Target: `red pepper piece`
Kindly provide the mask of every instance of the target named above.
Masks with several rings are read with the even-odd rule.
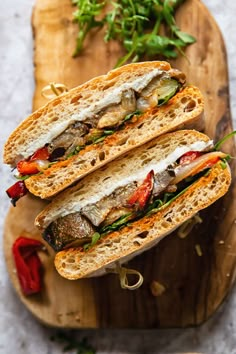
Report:
[[[138,204],[140,208],[144,208],[151,194],[153,188],[153,184],[154,172],[155,171],[151,170],[146,177],[143,182],[137,189],[129,199],[128,202],[129,205],[132,206],[135,204]]]
[[[21,175],[30,175],[38,173],[40,171],[37,163],[36,160],[43,160],[47,161],[49,159],[50,155],[47,147],[46,146],[44,147],[39,149],[28,159],[19,161],[17,165],[17,169]]]
[[[50,155],[47,147],[46,146],[44,147],[39,149],[30,157],[30,161],[39,160],[48,160]]]
[[[13,245],[12,250],[15,262],[17,273],[21,287],[22,291],[25,295],[29,295],[37,293],[41,291],[42,282],[41,277],[41,270],[42,266],[36,250],[42,249],[43,245],[40,241],[20,236],[21,237],[17,238]]]
[[[201,165],[197,171],[195,171],[195,174],[199,172],[200,172],[205,169],[210,168],[216,164],[220,159],[220,157],[216,156],[212,158],[206,162],[204,163],[206,164]]]
[[[204,154],[202,153],[204,152],[195,151],[191,151],[186,153],[180,157],[180,162],[179,160],[180,165],[184,164],[188,164],[192,162],[194,160]]]
[[[37,162],[33,161],[32,161],[20,160],[17,165],[17,169],[21,175],[29,175],[38,173],[39,171]]]
[[[24,181],[19,181],[17,182],[6,190],[6,192],[9,198],[11,198],[11,201],[14,206],[15,206],[17,200],[23,196],[27,193],[27,189],[25,185]]]

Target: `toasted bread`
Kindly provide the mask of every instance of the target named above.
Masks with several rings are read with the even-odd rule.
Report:
[[[86,83],[51,101],[46,105],[28,117],[12,134],[5,145],[4,156],[5,163],[15,166],[19,159],[26,159],[38,149],[42,147],[64,131],[72,122],[91,117],[106,107],[120,102],[122,90],[132,88],[135,92],[139,92],[154,78],[159,75],[176,75],[184,83],[184,74],[174,71],[167,62],[144,62],[146,63],[129,64],[119,69],[113,70],[107,74],[91,80]],[[203,97],[199,89],[193,86],[187,86],[178,92],[164,105],[149,109],[136,120],[128,121],[123,129],[115,131],[111,136],[106,137],[102,143],[88,145],[77,154],[63,161],[59,161],[39,174],[33,175],[25,181],[27,189],[33,194],[42,198],[49,198],[67,187],[91,172],[130,150],[166,132],[186,127],[191,128],[203,128]]]

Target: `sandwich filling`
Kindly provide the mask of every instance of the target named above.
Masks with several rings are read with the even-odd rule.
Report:
[[[128,125],[138,122],[143,114],[154,107],[166,104],[183,86],[185,82],[185,78],[184,74],[174,68],[168,72],[160,71],[155,76],[151,76],[146,85],[142,85],[142,89],[139,88],[140,84],[135,88],[127,86],[127,85],[120,89],[118,103],[108,101],[103,105],[92,113],[85,115],[74,115],[73,121],[65,129],[65,130],[44,145],[27,158],[18,161],[16,165],[17,173],[15,177],[20,180],[6,191],[14,206],[18,199],[27,193],[27,191],[24,180],[36,174],[39,174],[57,162],[66,160],[77,154],[89,145],[103,143],[106,138],[119,130],[123,129]]]
[[[83,119],[79,115],[74,117],[74,121],[69,124],[64,131],[49,141],[32,155],[26,159],[19,161],[16,166],[20,176],[32,175],[38,173],[48,167],[53,163],[57,161],[65,160],[76,154],[88,145],[99,143],[103,141],[108,136],[125,127],[132,119],[135,115],[135,121],[137,121],[141,115],[151,108],[162,105],[168,102],[170,98],[174,96],[184,83],[185,79],[182,73],[174,69],[169,72],[161,72],[156,76],[139,92],[132,88],[124,88],[120,95],[120,101],[116,104],[107,102],[107,106],[103,107],[98,111]]]
[[[121,184],[100,199],[95,197],[86,203],[81,205],[76,211],[67,214],[59,216],[47,226],[43,236],[46,241],[57,251],[70,247],[83,247],[87,249],[91,247],[103,236],[128,224],[145,216],[147,216],[167,206],[199,178],[206,173],[210,168],[221,160],[222,168],[226,166],[224,160],[228,157],[224,153],[216,151],[210,151],[206,152],[206,146],[200,150],[190,150],[181,155],[175,157],[169,165],[164,168],[157,168],[153,165],[149,165],[149,171],[145,173],[144,178],[140,178],[138,174],[133,178],[126,180],[126,184]]]

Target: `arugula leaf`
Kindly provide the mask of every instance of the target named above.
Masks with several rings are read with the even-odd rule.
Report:
[[[227,167],[227,163],[231,160],[232,157],[228,154],[225,156],[227,157],[221,158],[221,165],[222,169],[225,169]]]
[[[165,193],[164,195],[165,202],[163,201],[162,205],[156,207],[150,210],[146,215],[151,215],[157,212],[158,211],[162,210],[162,209],[167,207],[168,206],[176,199],[183,194],[190,188],[191,184],[184,189],[179,192],[174,193]],[[170,199],[168,198],[171,197]],[[166,197],[165,195],[166,194]]]
[[[176,33],[177,37],[178,37],[182,40],[184,44],[191,44],[196,42],[196,39],[192,36],[191,35],[186,33],[179,30],[177,30]]]
[[[225,136],[221,139],[214,145],[214,149],[215,151],[219,149],[227,140],[235,135],[236,135],[236,130],[234,131],[233,131]]]
[[[26,175],[22,176],[18,175],[14,175],[15,178],[19,180],[23,181],[29,178],[30,177],[32,177],[32,175]]]
[[[120,228],[120,227],[125,225],[130,220],[130,216],[134,213],[130,212],[121,217],[113,223],[110,225],[105,226],[102,228],[101,228],[100,232],[103,234],[109,231],[114,231]]]
[[[90,243],[86,243],[83,247],[84,250],[87,251],[94,245],[95,245],[100,238],[101,238],[101,234],[99,232],[95,232],[92,236],[92,239]]]
[[[152,57],[157,55],[162,57],[173,58],[177,57],[178,52],[182,54],[182,48],[195,42],[194,37],[180,30],[175,21],[175,9],[185,0],[119,0],[119,2],[115,2],[111,0],[98,1],[92,0],[72,0],[72,3],[78,7],[74,14],[74,21],[78,24],[79,30],[75,55],[80,54],[85,38],[91,29],[105,27],[105,32],[104,41],[107,42],[114,40],[122,44],[127,52],[116,62],[116,67],[123,65],[128,61],[135,62],[141,59],[152,59]],[[162,36],[163,28],[168,36]],[[104,15],[105,4],[107,10]]]
[[[138,115],[140,115],[142,112],[138,110],[136,110],[136,111],[125,116],[127,117],[124,118],[124,122],[125,122],[133,118],[133,116]]]
[[[77,154],[83,149],[84,149],[85,146],[76,146],[74,150],[69,154],[66,156],[66,160],[67,159]]]
[[[77,43],[75,51],[73,55],[74,57],[81,53],[84,41],[87,35],[91,29],[96,28],[101,28],[103,25],[103,21],[95,19],[100,14],[106,3],[105,1],[101,2],[94,0],[72,0],[73,5],[77,5],[77,10],[73,14],[74,22],[77,22],[79,29],[77,37]]]

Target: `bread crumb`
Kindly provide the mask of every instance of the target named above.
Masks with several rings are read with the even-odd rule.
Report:
[[[220,244],[224,244],[225,243],[224,240],[220,240],[219,243]]]
[[[165,291],[166,289],[164,285],[163,285],[159,282],[155,280],[153,280],[150,285],[150,289],[153,296],[158,297],[156,296],[161,296]]]

